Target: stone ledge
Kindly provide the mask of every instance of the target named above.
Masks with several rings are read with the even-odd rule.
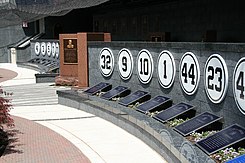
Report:
[[[46,73],[42,74],[35,74],[36,82],[37,83],[50,83],[50,82],[54,83],[55,81],[55,77],[59,75],[60,74],[55,73],[49,74],[51,73]]]
[[[113,123],[118,126],[140,139],[148,145],[163,157],[168,162],[172,162],[176,163],[181,162],[185,163],[190,162],[197,163],[202,162],[215,163],[211,158],[202,151],[179,134],[172,129],[152,118],[136,111],[127,107],[121,106],[117,102],[113,101],[108,101],[100,98],[96,96],[90,96],[71,90],[66,91],[57,91],[59,104],[60,104],[76,108],[95,115]]]

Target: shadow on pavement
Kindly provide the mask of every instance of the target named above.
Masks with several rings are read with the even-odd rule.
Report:
[[[3,154],[2,155],[4,156],[9,154],[16,153],[20,154],[24,152],[23,151],[17,148],[19,147],[23,145],[24,144],[20,144],[19,141],[18,135],[23,134],[23,133],[18,130],[14,129],[10,129],[6,131],[6,135],[8,139],[7,140],[7,144],[5,145],[5,149]]]

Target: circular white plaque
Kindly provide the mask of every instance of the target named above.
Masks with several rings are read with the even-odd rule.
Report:
[[[228,72],[226,64],[224,60],[221,56],[217,54],[214,54],[210,56],[206,62],[204,72],[204,82],[205,90],[209,99],[214,103],[220,103],[224,98],[226,94],[228,86]]]
[[[244,81],[245,73],[245,57],[244,57],[240,59],[236,65],[233,76],[233,92],[236,103],[238,107],[241,112],[241,113],[245,115],[245,100],[244,96],[245,86],[245,79]]]
[[[50,42],[48,42],[47,45],[46,50],[47,48],[47,54],[50,58],[52,50],[52,46]]]
[[[148,50],[144,49],[140,51],[137,57],[137,71],[138,77],[141,83],[145,84],[149,83],[152,77],[154,68],[152,56]]]
[[[41,44],[41,53],[44,57],[46,53],[46,44],[47,43],[43,42]]]
[[[112,74],[114,67],[114,57],[112,51],[108,48],[103,48],[100,52],[99,65],[101,72],[103,76],[108,77]]]
[[[120,76],[123,80],[127,80],[131,77],[133,70],[133,58],[131,52],[127,49],[123,48],[125,49],[120,50],[119,54],[118,55],[118,66],[120,74]]]
[[[38,42],[36,42],[34,47],[35,51],[35,54],[38,56],[40,53],[40,48],[41,50],[40,43]]]
[[[54,58],[56,54],[56,45],[53,41],[52,46],[52,57]]]
[[[160,85],[164,88],[170,88],[172,85],[174,81],[176,70],[175,61],[172,55],[169,51],[164,50],[164,51],[161,52],[158,58],[158,78]]]
[[[179,71],[180,84],[184,92],[188,95],[193,95],[196,91],[198,87],[200,78],[200,70],[198,61],[195,55],[191,52],[186,52],[182,57],[180,62]]]
[[[56,54],[56,57],[58,60],[59,56],[59,43],[56,43],[56,52],[55,50]]]

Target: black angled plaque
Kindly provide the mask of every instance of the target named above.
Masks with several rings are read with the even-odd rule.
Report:
[[[164,110],[158,114],[157,114],[152,117],[164,123],[169,120],[179,116],[182,114],[183,114],[191,110],[194,110],[195,107],[189,104],[187,104],[183,102],[179,103],[165,110]]]
[[[100,97],[107,100],[109,100],[115,97],[122,97],[126,96],[130,93],[130,89],[129,91],[128,87],[122,86],[118,86],[113,89],[107,92]]]
[[[137,108],[136,110],[138,111],[147,114],[145,113],[151,112],[160,111],[169,107],[172,105],[172,100],[170,98],[162,96],[158,95],[160,96],[157,96],[148,101],[147,101],[144,103],[136,107]]]
[[[151,97],[149,92],[141,91],[139,90],[131,94],[120,100],[119,99],[119,104],[126,106],[137,103],[138,102],[143,102],[150,99],[150,97]]]
[[[210,155],[220,150],[230,146],[239,142],[243,140],[245,140],[245,129],[240,126],[236,124],[233,125],[228,127],[204,139],[197,142],[196,145],[202,149],[205,152]]]
[[[208,112],[203,112],[205,113],[200,114],[193,118],[183,123],[182,123],[174,128],[177,131],[184,136],[186,136],[193,132],[198,130],[222,119],[221,117],[215,115]]]
[[[107,91],[111,89],[112,87],[112,85],[108,83],[107,83],[102,82],[98,84],[91,87],[84,91],[84,93],[88,94],[93,95],[102,91]]]

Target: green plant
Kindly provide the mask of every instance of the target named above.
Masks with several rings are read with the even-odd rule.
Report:
[[[196,142],[206,138],[211,135],[212,135],[218,131],[204,131],[200,133],[196,132],[191,133],[190,136],[192,136],[194,138],[193,141]]]
[[[238,150],[239,155],[244,155],[245,153],[245,148],[243,148],[239,147]]]
[[[237,157],[241,155],[245,154],[245,149],[240,147],[239,146],[238,150],[235,150],[235,149],[231,147],[232,148],[227,148],[216,153],[211,156],[212,158],[222,163],[226,162],[227,161]]]
[[[127,106],[133,109],[137,109],[135,108],[141,103],[137,102],[134,104],[129,105]]]
[[[9,93],[3,90],[1,86],[0,88],[0,127],[3,128],[3,125],[7,125],[9,127],[14,126],[14,122],[9,113],[12,108],[13,108],[11,102],[10,95],[11,97],[13,93]]]
[[[186,120],[182,119],[178,119],[176,118],[172,120],[167,122],[167,123],[170,127],[174,127],[181,124],[182,123],[190,119],[188,118],[184,119]]]
[[[119,101],[120,99],[120,97],[116,97],[112,98],[112,101]]]
[[[100,96],[99,97],[104,94],[106,93],[104,92],[100,92],[96,93],[96,96]]]
[[[160,112],[158,111],[154,112],[148,112],[145,114],[149,116],[152,117]]]

